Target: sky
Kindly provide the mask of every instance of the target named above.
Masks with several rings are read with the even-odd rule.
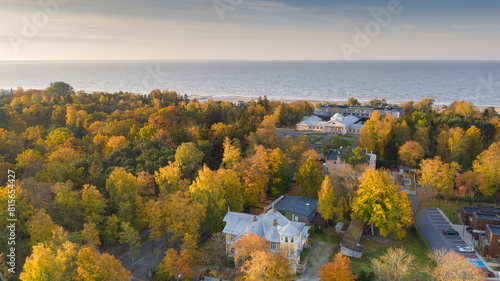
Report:
[[[257,60],[500,60],[500,1],[496,0],[370,0],[366,1],[348,0],[294,0],[284,1],[266,0],[26,0],[0,0],[0,61],[37,60]]]

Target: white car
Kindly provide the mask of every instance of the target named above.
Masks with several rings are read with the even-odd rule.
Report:
[[[464,253],[473,253],[475,252],[474,248],[470,246],[466,246],[462,247],[461,246],[457,246],[459,251],[459,252]]]

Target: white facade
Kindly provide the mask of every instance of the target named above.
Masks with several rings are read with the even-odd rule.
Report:
[[[320,117],[314,116],[304,117],[302,121],[297,124],[297,129],[303,131],[316,131],[329,134],[345,135],[348,134],[360,134],[363,124],[356,124],[360,119],[354,116],[350,116],[344,117],[341,113],[337,113],[331,117],[329,121],[322,121]]]

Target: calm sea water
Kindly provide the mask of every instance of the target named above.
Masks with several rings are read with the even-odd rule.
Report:
[[[418,100],[424,97],[434,98],[437,105],[448,104],[457,99],[470,101],[479,106],[491,106],[500,107],[500,61],[355,61],[351,62],[337,61],[85,61],[68,61],[66,62],[0,62],[0,89],[9,89],[21,86],[25,89],[44,89],[53,81],[63,81],[72,85],[76,90],[113,92],[120,91],[129,91],[137,93],[147,93],[156,88],[174,90],[182,94],[218,97],[256,97],[266,95],[271,99],[303,99],[323,101],[341,101],[354,97],[361,101],[368,101],[374,98],[385,98],[392,103],[401,103],[411,99]]]

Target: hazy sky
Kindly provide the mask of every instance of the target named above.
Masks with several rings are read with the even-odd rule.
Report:
[[[194,59],[324,60],[363,59],[459,59],[500,60],[500,0],[400,0],[371,0],[367,1],[345,0],[262,1],[255,0],[67,0],[0,0],[0,60],[43,60]],[[377,23],[373,13],[390,15]],[[388,10],[388,5],[396,7]]]

